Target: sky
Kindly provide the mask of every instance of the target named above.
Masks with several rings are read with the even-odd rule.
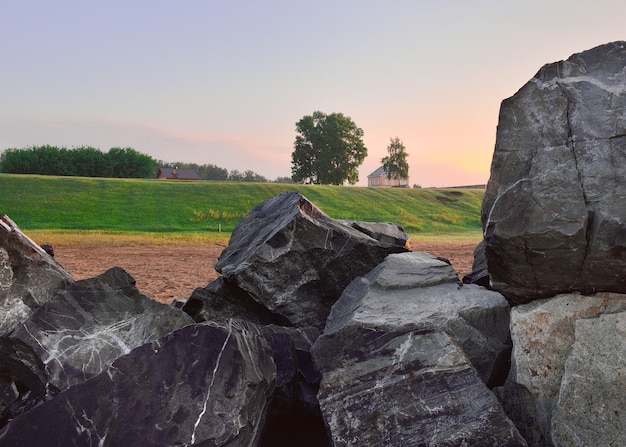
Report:
[[[130,147],[164,162],[188,162],[217,165],[228,170],[252,171],[270,180],[290,176],[296,122],[315,111],[348,115],[363,132],[368,154],[359,170],[358,186],[367,186],[367,175],[380,166],[392,138],[399,137],[409,155],[409,185],[436,187],[482,184],[488,181],[501,101],[515,94],[544,65],[608,42],[626,39],[626,3],[622,0],[573,1],[569,0],[434,0],[314,0],[174,0],[90,0],[0,1],[0,150],[48,144],[63,147],[93,146],[105,152],[112,147]]]

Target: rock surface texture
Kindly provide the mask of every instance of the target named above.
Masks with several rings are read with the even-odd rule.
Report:
[[[351,227],[331,218],[300,194],[293,192],[285,192],[265,201],[253,209],[237,226],[233,232],[228,246],[220,256],[216,268],[228,282],[234,284],[292,326],[323,328],[331,307],[352,279],[368,272],[382,261],[388,254],[409,251],[403,246],[382,243]]]
[[[532,446],[573,445],[577,444],[556,442],[552,444],[552,426],[554,414],[577,413],[582,420],[601,419],[609,407],[605,401],[608,389],[612,400],[617,399],[622,405],[626,402],[618,384],[608,385],[603,377],[620,378],[619,371],[624,369],[626,344],[618,331],[602,331],[604,342],[595,343],[596,352],[587,350],[585,358],[574,352],[574,345],[589,346],[589,331],[576,333],[575,327],[581,322],[591,325],[601,324],[600,315],[623,315],[626,310],[626,295],[611,293],[598,293],[594,295],[566,294],[514,307],[511,313],[511,335],[514,348],[511,359],[511,370],[504,386],[497,393],[510,417]],[[590,399],[586,404],[569,402],[564,396],[571,382],[585,384]],[[582,430],[573,429],[580,422],[566,419],[572,433],[596,433],[587,427]],[[626,416],[618,413],[609,415],[615,421],[626,424]],[[605,371],[590,368],[593,364],[607,367]],[[608,427],[595,424],[607,433]],[[612,445],[608,442],[596,445]],[[581,445],[595,444],[586,442]],[[567,424],[556,424],[561,427]]]
[[[230,320],[223,322],[209,322],[185,327],[140,347],[121,357],[102,373],[71,388],[13,420],[0,435],[0,445],[59,446],[163,446],[185,445],[228,446],[254,446],[259,438],[266,409],[274,387],[276,372],[269,347],[256,326],[243,321]]]
[[[565,370],[552,424],[552,441],[558,446],[598,445],[609,446],[619,446],[626,445],[626,417],[624,410],[626,383],[626,344],[623,340],[626,336],[626,311],[614,314],[603,314],[593,319],[579,319],[574,323],[575,341],[565,365]]]
[[[573,55],[567,60],[546,65],[512,97],[502,102],[490,177],[482,208],[482,220],[486,245],[486,257],[493,287],[517,304],[562,293],[605,291],[626,293],[626,145],[626,42],[614,42]]]
[[[392,446],[420,445],[439,446],[466,445],[481,446],[526,444],[484,382],[493,378],[496,365],[508,356],[508,304],[503,296],[474,285],[462,286],[452,267],[425,252],[389,255],[384,262],[364,277],[355,279],[333,307],[323,334],[313,346],[313,356],[323,375],[318,398],[335,446],[379,445]]]
[[[10,335],[32,347],[45,364],[51,383],[60,390],[84,381],[100,373],[119,357],[128,353],[135,348],[164,336],[177,329],[194,323],[193,319],[183,312],[148,298],[137,290],[134,279],[123,269],[115,267],[96,277],[75,282],[55,295],[25,322],[17,327]]]
[[[25,321],[58,290],[73,282],[72,276],[38,245],[22,232],[16,224],[6,215],[0,215],[0,336],[8,333],[19,324]]]
[[[0,427],[6,424],[6,422],[38,405],[39,403],[52,397],[58,391],[49,386],[48,376],[44,366],[39,357],[29,346],[18,340],[0,337]]]

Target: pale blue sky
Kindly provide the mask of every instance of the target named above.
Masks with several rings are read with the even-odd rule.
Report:
[[[229,170],[252,170],[270,179],[290,175],[296,121],[313,111],[340,112],[351,117],[364,131],[369,154],[361,168],[359,185],[366,185],[366,176],[378,167],[391,137],[400,137],[409,152],[410,183],[433,187],[487,182],[501,100],[512,95],[544,65],[612,40],[626,40],[626,1],[596,0],[592,2],[545,1],[327,1],[60,1],[0,0],[0,149],[47,144],[70,147],[88,144],[106,151],[113,146],[130,146],[157,159],[214,164]]]

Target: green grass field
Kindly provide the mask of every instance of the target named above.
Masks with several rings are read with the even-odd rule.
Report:
[[[257,204],[284,191],[298,191],[333,218],[364,221],[393,222],[401,225],[410,235],[480,234],[480,211],[484,190],[422,189],[382,189],[358,187],[280,184],[272,183],[184,182],[132,179],[112,179],[0,174],[0,214],[7,214],[22,230],[81,231],[97,231],[127,233],[168,233],[231,232],[237,223]]]

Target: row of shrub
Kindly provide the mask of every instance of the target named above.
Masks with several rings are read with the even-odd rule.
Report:
[[[16,174],[32,174],[66,176],[102,177],[123,178],[150,178],[154,176],[154,169],[157,162],[150,156],[139,152],[131,148],[112,148],[105,153],[95,148],[87,146],[70,149],[47,145],[20,149],[8,149],[2,153],[0,160],[0,172]]]
[[[0,172],[14,174],[31,174],[65,176],[98,177],[113,178],[153,178],[158,168],[167,166],[194,169],[201,180],[244,182],[268,182],[266,178],[250,170],[243,172],[236,170],[230,171],[212,164],[199,164],[178,162],[174,163],[156,160],[129,147],[123,148],[115,147],[105,153],[93,147],[85,146],[70,149],[48,145],[17,149],[8,149],[0,153]],[[275,182],[284,183],[292,183],[291,178],[279,178]]]

